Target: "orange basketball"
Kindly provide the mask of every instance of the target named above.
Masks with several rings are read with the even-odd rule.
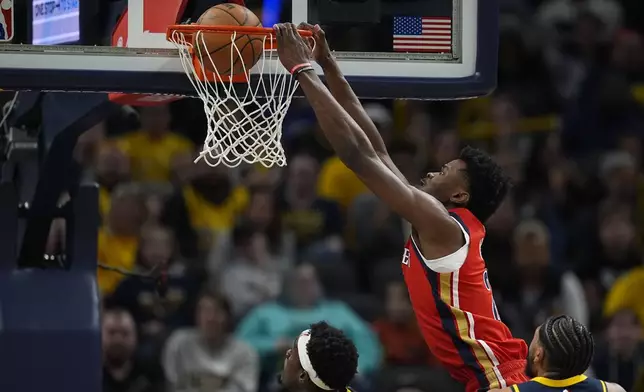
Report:
[[[263,35],[236,34],[235,45],[232,44],[232,33],[226,32],[218,33],[204,31],[202,37],[195,36],[194,48],[198,57],[200,52],[204,67],[210,71],[218,70],[221,76],[235,75],[251,69],[258,61],[263,52]],[[207,26],[245,26],[262,27],[261,21],[252,11],[240,5],[229,3],[225,3],[214,6],[201,15],[195,24]],[[238,52],[234,46],[240,50]]]

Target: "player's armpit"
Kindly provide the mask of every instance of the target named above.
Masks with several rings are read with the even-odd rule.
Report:
[[[429,258],[441,257],[453,252],[463,245],[463,237],[460,226],[449,215],[443,204],[430,195],[415,188],[398,178],[382,161],[372,146],[364,132],[333,97],[315,73],[307,72],[297,76],[303,91],[314,110],[323,132],[338,156],[346,166],[356,173],[369,189],[373,192],[395,212],[411,223],[420,235],[424,243],[431,243],[436,255],[424,255]]]
[[[378,129],[362,105],[359,99],[344,76],[330,49],[323,30],[319,26],[303,23],[298,27],[312,32],[315,43],[315,48],[313,51],[314,58],[322,68],[324,72],[327,85],[332,95],[363,131],[369,140],[374,150],[388,168],[399,178],[406,183],[409,182],[394,164],[388,154],[385,143]]]
[[[463,237],[459,225],[450,216],[442,203],[430,195],[402,181],[376,156],[361,158],[354,158],[351,163],[346,163],[371,190],[395,212],[410,223],[419,234],[424,242],[430,242],[436,245],[437,255],[424,255],[429,258],[436,258],[444,256],[454,251],[462,246]]]
[[[388,168],[404,183],[409,184],[409,182],[396,166],[389,155],[384,142],[378,129],[367,113],[342,73],[336,61],[332,58],[323,68],[325,75],[327,84],[333,96],[338,102],[347,112],[364,132],[371,144],[376,154],[385,165]]]
[[[364,109],[358,98],[340,70],[339,66],[333,58],[323,68],[327,84],[332,95],[361,128],[369,139],[374,149],[378,155],[387,155],[386,146],[377,128],[369,116]]]
[[[380,159],[401,181],[407,185],[411,185],[408,180],[396,166],[391,158],[388,153],[384,153],[386,154],[378,154]]]

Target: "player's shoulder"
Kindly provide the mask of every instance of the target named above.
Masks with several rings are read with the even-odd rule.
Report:
[[[602,381],[601,381],[606,387],[606,391],[609,392],[626,392],[625,390],[620,384]]]
[[[478,229],[485,230],[483,223],[467,208],[453,208],[448,210],[449,214],[455,219],[462,225],[469,229]]]
[[[602,380],[595,378],[591,377],[587,377],[581,385],[587,387],[582,390],[589,392],[625,392],[624,388],[619,385],[620,384],[606,382]]]
[[[584,375],[580,375],[564,380],[553,380],[541,377],[536,377],[528,381],[505,388],[496,390],[506,392],[537,392],[564,388],[567,389],[574,386],[574,390],[580,392],[626,392],[619,384],[610,383],[594,378],[588,377]]]

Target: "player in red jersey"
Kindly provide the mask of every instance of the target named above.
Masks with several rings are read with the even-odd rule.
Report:
[[[493,298],[485,263],[480,250],[485,234],[483,223],[497,208],[508,190],[508,180],[488,155],[476,149],[465,148],[458,159],[444,165],[439,173],[428,173],[419,187],[411,185],[394,164],[375,125],[371,121],[334,60],[319,26],[300,25],[312,31],[316,42],[314,53],[292,24],[275,25],[278,42],[278,55],[283,65],[294,74],[312,107],[327,139],[339,157],[375,194],[412,225],[413,229],[404,250],[402,265],[407,286],[420,328],[429,347],[455,379],[465,384],[468,392],[501,388],[528,380],[524,374],[528,348],[524,341],[513,338],[509,330],[500,320]],[[309,65],[314,58],[324,70],[328,89]]]

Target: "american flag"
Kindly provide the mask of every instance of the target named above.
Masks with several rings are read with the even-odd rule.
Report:
[[[393,50],[397,52],[431,52],[435,53],[446,52],[451,52],[452,48],[452,25],[450,17],[424,17],[402,16],[400,17],[394,17],[393,30]]]

